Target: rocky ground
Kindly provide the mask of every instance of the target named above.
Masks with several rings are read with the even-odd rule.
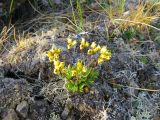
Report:
[[[112,39],[108,39],[105,35],[103,24],[99,24],[94,30],[81,34],[76,34],[70,31],[60,22],[53,24],[49,26],[44,23],[41,27],[40,23],[45,21],[38,21],[36,24],[31,20],[33,28],[27,27],[28,31],[38,26],[38,29],[36,33],[32,34],[16,44],[13,44],[9,41],[4,45],[10,48],[1,50],[0,59],[0,120],[75,120],[160,120],[160,45],[158,36],[160,36],[159,32],[155,30],[152,31],[150,38],[146,37],[144,41],[135,42],[135,38],[128,42],[122,34],[115,35]],[[112,59],[100,66],[99,65],[100,73],[99,78],[96,80],[94,85],[90,87],[90,92],[81,94],[71,95],[67,92],[64,86],[64,81],[53,74],[51,64],[46,56],[45,52],[49,50],[52,47],[59,47],[64,48],[66,38],[70,35],[77,40],[82,37],[84,37],[89,41],[93,41],[93,40],[102,45],[106,45],[112,50]],[[64,53],[64,58],[69,59],[65,53]],[[41,18],[38,15],[37,18]],[[43,34],[40,32],[43,31]]]

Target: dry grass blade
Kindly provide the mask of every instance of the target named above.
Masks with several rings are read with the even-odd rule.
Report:
[[[139,88],[131,86],[125,86],[120,84],[112,83],[114,82],[110,82],[108,83],[119,87],[120,87],[133,89],[138,90],[152,92],[160,92],[160,88],[159,90],[148,89],[144,88]]]
[[[13,30],[14,26],[13,26],[9,28],[8,28],[5,26],[2,30],[0,34],[0,50],[2,50],[2,48],[5,43],[5,41],[6,43],[8,39],[11,35],[12,34],[8,34]]]
[[[137,24],[145,26],[150,27],[159,31],[160,31],[160,29],[149,24],[142,22],[140,22],[136,21],[138,22],[135,21],[123,19],[114,19],[114,21],[121,21],[132,24],[137,25],[135,24],[139,25]]]

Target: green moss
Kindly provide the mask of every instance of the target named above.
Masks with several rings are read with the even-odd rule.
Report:
[[[149,62],[147,57],[146,56],[142,56],[140,59],[140,61],[144,64],[148,64],[148,62]]]

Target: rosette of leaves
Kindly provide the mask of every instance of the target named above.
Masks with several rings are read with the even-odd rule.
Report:
[[[95,79],[98,77],[99,73],[98,71],[93,68],[88,67],[86,70],[87,71],[76,72],[74,76],[73,73],[74,69],[75,71],[75,66],[71,66],[73,67],[68,67],[68,69],[66,69],[66,73],[65,78],[64,78],[66,82],[65,86],[69,92],[74,92],[72,93],[79,92],[88,92],[83,88],[87,88],[87,89],[93,84]]]

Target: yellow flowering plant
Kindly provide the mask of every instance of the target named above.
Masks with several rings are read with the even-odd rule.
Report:
[[[73,50],[73,47],[77,48],[77,51],[81,51],[80,52],[79,58],[76,58],[76,62],[73,62],[72,60],[71,64],[65,64],[65,62],[63,61],[61,61],[60,54],[62,50],[60,48],[58,49],[51,49],[47,54],[48,57],[50,62],[53,63],[54,68],[53,73],[59,76],[63,79],[65,80],[65,86],[69,92],[75,93],[80,92],[89,92],[87,91],[94,82],[94,80],[98,77],[99,73],[97,69],[98,65],[102,64],[102,63],[111,59],[111,53],[107,48],[106,46],[101,46],[96,44],[98,43],[94,42],[90,43],[83,38],[81,40],[78,45],[77,40],[71,40],[73,39],[69,38],[67,40],[67,45],[68,53],[72,53],[71,50]],[[83,58],[82,56],[83,53]],[[78,52],[77,53],[78,54],[79,54]]]

